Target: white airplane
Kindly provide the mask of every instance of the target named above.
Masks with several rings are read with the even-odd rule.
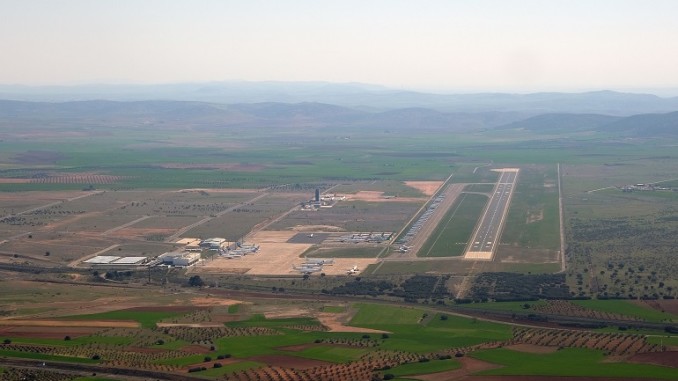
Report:
[[[299,267],[298,267],[293,264],[293,266],[292,264],[293,270],[299,271],[301,273],[306,274],[310,274],[316,272],[322,271],[322,266],[320,265],[303,265],[303,264]]]
[[[334,259],[318,258],[305,258],[305,263],[302,265],[309,265],[313,266],[318,265],[322,266],[323,265],[333,265],[334,263]]]
[[[347,270],[347,275],[350,275],[358,273],[360,271],[356,264],[352,268]]]

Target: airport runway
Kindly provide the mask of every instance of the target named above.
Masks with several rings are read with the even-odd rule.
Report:
[[[495,186],[493,193],[491,197],[480,221],[475,230],[470,243],[467,247],[464,259],[487,260],[491,260],[493,256],[500,238],[504,220],[506,216],[518,174],[518,169],[502,169],[499,179]]]

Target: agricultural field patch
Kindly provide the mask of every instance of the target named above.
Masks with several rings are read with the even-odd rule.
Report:
[[[419,309],[402,307],[394,307],[365,304],[358,304],[355,307],[359,310],[353,317],[350,322],[351,325],[373,327],[379,325],[387,325],[404,324],[415,325],[420,323],[423,315],[424,311]]]
[[[0,192],[0,216],[5,216],[11,214],[15,214],[54,203],[61,203],[73,198],[90,195],[92,192],[74,191],[34,191],[32,192],[22,192],[18,193],[6,192]]]
[[[659,345],[649,342],[644,335],[634,334],[628,334],[620,331],[614,332],[593,332],[582,330],[565,331],[559,330],[515,327],[512,343],[536,345],[541,346],[561,348],[585,348],[599,350],[603,351],[608,355],[612,354],[616,356],[627,356],[639,353],[650,353],[661,352],[663,348]]]
[[[281,194],[270,194],[251,202],[240,206],[228,212],[186,231],[182,233],[181,237],[222,237],[232,241],[240,240],[253,230],[263,224],[267,224],[276,217],[289,210],[299,203],[304,197],[298,194],[287,195]],[[254,194],[252,198],[258,195]]]
[[[543,166],[522,166],[516,188],[513,195],[501,240],[503,244],[533,250],[546,250],[549,254],[542,260],[549,260],[558,254],[560,243],[560,229],[558,203],[558,188],[553,185],[557,183],[556,168]],[[512,252],[510,256],[503,253],[503,245],[499,249],[497,255],[507,260],[521,260],[520,256]]]
[[[502,348],[475,352],[470,356],[485,361],[503,365],[504,367],[492,370],[482,371],[481,375],[561,376],[580,377],[629,377],[663,379],[676,379],[675,370],[665,367],[625,363],[626,362],[606,362],[602,351],[570,348],[564,349],[548,354],[537,354],[515,351],[508,349]]]
[[[83,315],[64,316],[64,320],[91,320],[95,321],[100,320],[109,320],[132,321],[138,322],[144,328],[155,328],[157,322],[161,320],[185,314],[193,309],[189,307],[171,307],[167,308],[141,307],[130,309],[106,312],[102,313]]]
[[[607,313],[624,315],[625,316],[646,321],[659,322],[673,321],[674,319],[678,319],[678,316],[670,313],[658,311],[646,305],[642,305],[626,300],[573,300],[572,303],[587,309]]]
[[[397,377],[443,372],[461,368],[461,365],[458,361],[450,359],[446,359],[444,360],[436,360],[423,362],[404,364],[387,370],[385,373],[391,374]]]
[[[44,235],[40,233],[34,233],[30,239],[27,235],[20,239],[12,240],[3,244],[2,246],[3,251],[17,254],[16,258],[10,257],[5,259],[14,263],[47,263],[63,265],[99,251],[111,246],[114,241],[104,237],[80,235],[74,233],[68,234],[50,234]]]

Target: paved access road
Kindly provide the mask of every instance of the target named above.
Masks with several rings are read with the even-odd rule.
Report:
[[[495,188],[481,219],[475,230],[470,243],[465,254],[465,259],[470,259],[491,260],[499,240],[510,201],[518,175],[518,169],[502,169],[500,176]]]

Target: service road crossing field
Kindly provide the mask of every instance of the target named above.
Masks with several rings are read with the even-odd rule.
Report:
[[[493,193],[475,230],[465,252],[464,259],[477,260],[492,260],[495,251],[500,238],[506,216],[509,208],[510,202],[517,180],[519,169],[515,168],[494,169],[501,174],[494,188]]]

